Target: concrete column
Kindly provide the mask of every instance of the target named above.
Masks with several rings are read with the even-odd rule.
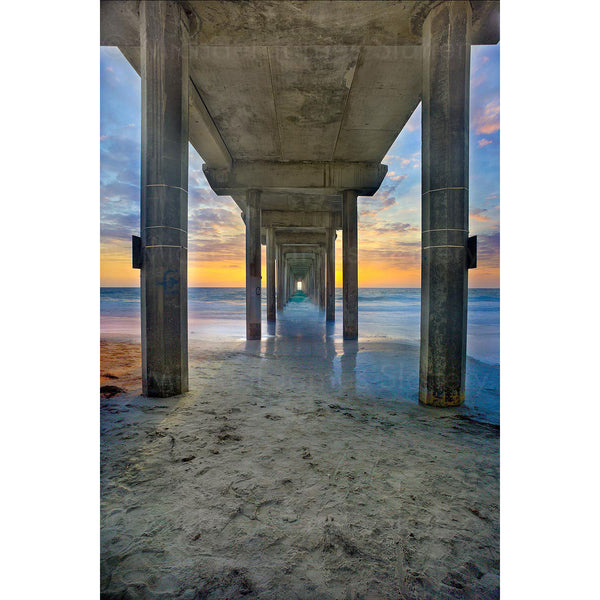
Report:
[[[277,289],[276,294],[276,302],[277,310],[281,310],[283,307],[283,276],[282,253],[281,246],[277,245],[276,250],[276,256],[277,260],[276,269]]]
[[[327,289],[326,294],[326,321],[335,321],[335,235],[336,237],[335,229],[328,229],[327,234],[326,259],[327,263],[326,276],[326,285]]]
[[[276,321],[276,303],[275,280],[275,251],[274,232],[272,228],[267,228],[267,246],[266,250],[267,270],[267,321]]]
[[[141,182],[141,235],[142,241],[141,298],[142,382],[144,396],[169,397],[188,391],[187,302],[188,141],[188,37],[187,20],[178,3],[173,1],[141,2],[140,18],[142,105]]]
[[[288,295],[288,289],[287,285],[288,275],[288,267],[287,260],[284,253],[283,256],[283,276],[282,280],[283,286],[283,306],[287,305]]]
[[[319,258],[320,258],[318,253],[314,253],[315,269],[315,281],[316,285],[315,296],[315,302],[320,309],[321,299],[321,293],[320,270],[320,262]]]
[[[246,317],[247,340],[261,340],[261,244],[260,240],[261,224],[260,201],[260,190],[247,190],[246,197]]]
[[[423,31],[422,149],[422,256],[421,337],[419,399],[421,403],[438,406],[454,406],[464,403],[466,352],[467,296],[468,288],[466,247],[468,235],[469,135],[469,111],[471,8],[469,1],[445,2],[433,9],[426,19]]]
[[[319,305],[321,310],[325,310],[326,304],[326,268],[325,253],[323,248],[321,248],[318,255],[319,261],[319,270],[320,290]]]
[[[316,268],[317,290],[317,304],[321,310],[322,307],[323,288],[322,275],[322,267],[321,254],[317,251],[315,254]]]
[[[342,215],[343,235],[343,339],[350,340],[358,338],[358,258],[357,205],[357,192],[353,190],[344,190],[343,195],[343,211]]]

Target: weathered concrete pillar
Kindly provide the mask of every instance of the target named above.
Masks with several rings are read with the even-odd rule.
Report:
[[[251,189],[246,191],[246,211],[245,215],[246,221],[246,328],[248,340],[261,340],[261,245],[260,238],[261,226],[260,191]]]
[[[324,248],[320,248],[318,256],[319,260],[319,269],[320,289],[319,307],[324,311],[326,307],[326,259],[325,255]]]
[[[314,255],[315,264],[315,268],[316,290],[315,302],[321,309],[321,283],[320,276],[321,272],[320,265],[320,257],[318,251]]]
[[[283,254],[283,306],[287,305],[288,297],[288,287],[287,283],[288,279],[288,265],[287,260],[285,254]]]
[[[421,403],[438,406],[454,406],[464,403],[466,352],[467,296],[468,288],[466,247],[468,235],[469,135],[469,92],[471,9],[469,1],[445,2],[433,9],[426,19],[423,31],[422,149],[422,256],[421,337],[419,399]]]
[[[358,339],[358,247],[357,214],[357,192],[353,190],[343,190],[343,211],[342,215],[343,237],[343,338],[347,340]]]
[[[327,262],[326,284],[327,288],[326,297],[326,321],[335,321],[335,238],[336,236],[335,229],[329,229],[327,232],[326,258]]]
[[[267,231],[266,247],[267,273],[267,321],[276,321],[276,303],[275,280],[275,249],[274,232],[272,228],[268,228]]]
[[[142,241],[141,296],[142,383],[144,395],[158,397],[174,396],[188,391],[187,302],[188,141],[188,37],[187,20],[178,3],[173,1],[141,2],[140,17],[142,104],[141,182],[141,235]]]
[[[276,267],[276,273],[277,283],[276,300],[277,310],[281,310],[283,307],[283,268],[282,261],[283,259],[281,246],[277,244],[276,251],[277,262]]]

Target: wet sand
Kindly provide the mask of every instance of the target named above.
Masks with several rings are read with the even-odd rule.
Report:
[[[327,336],[326,326],[315,314],[286,309],[275,336],[258,342],[193,340],[190,349],[190,390],[184,397],[151,400],[141,396],[139,344],[134,340],[112,338],[102,342],[102,384],[119,386],[127,391],[101,401],[101,598],[150,598],[221,599],[229,598],[380,599],[499,598],[499,427],[477,421],[473,409],[430,409],[414,403],[418,348],[374,340],[344,343]],[[477,392],[485,397],[488,366],[470,360],[471,380],[481,382]]]

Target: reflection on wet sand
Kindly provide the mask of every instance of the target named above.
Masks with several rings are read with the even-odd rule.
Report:
[[[304,382],[320,380],[331,391],[356,400],[374,400],[394,403],[400,401],[418,402],[418,376],[419,362],[418,343],[405,343],[362,335],[358,340],[343,340],[338,322],[326,322],[324,312],[308,300],[288,304],[285,309],[277,313],[277,321],[267,323],[267,336],[261,341],[244,343],[246,351],[268,359],[280,359],[269,365],[269,369],[278,371],[282,382],[289,380],[292,375],[301,375]],[[467,374],[467,400],[465,406],[456,411],[495,424],[499,423],[499,388],[491,382],[498,380],[496,367],[469,358]]]

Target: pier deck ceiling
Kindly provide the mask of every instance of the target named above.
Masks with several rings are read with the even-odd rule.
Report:
[[[261,189],[269,208],[284,210],[329,210],[341,188],[358,189],[362,195],[373,195],[386,173],[381,161],[421,99],[422,75],[422,29],[425,16],[439,1],[260,1],[238,2],[211,0],[181,2],[190,18],[189,54],[190,104],[189,135],[191,143],[204,160],[207,179],[217,193],[232,196],[244,211],[246,187]],[[101,2],[101,44],[118,46],[137,72],[141,74],[139,0],[105,0]],[[498,2],[473,2],[473,44],[495,44],[498,40]],[[300,194],[310,196],[306,201],[299,199]]]

